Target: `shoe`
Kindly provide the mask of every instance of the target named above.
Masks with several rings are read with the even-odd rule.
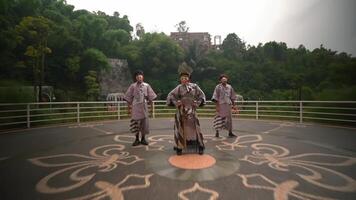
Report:
[[[148,145],[148,143],[145,139],[144,137],[142,140],[141,138],[141,144],[144,145]]]
[[[133,142],[132,146],[138,146],[140,143],[141,142],[137,139]]]
[[[216,137],[218,138],[219,136],[219,132],[217,130],[215,136]]]
[[[236,135],[231,132],[227,135],[230,137],[238,137]]]
[[[199,155],[202,155],[204,152],[204,147],[200,146],[199,149],[199,153],[198,151]]]
[[[179,157],[179,155],[182,155],[182,149],[178,149],[177,147],[176,152],[176,153]]]

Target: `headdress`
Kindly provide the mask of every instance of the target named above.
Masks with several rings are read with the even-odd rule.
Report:
[[[191,72],[192,74],[193,70],[186,62],[183,62],[178,68],[178,72],[180,77],[184,75],[189,76],[187,77],[191,77]]]

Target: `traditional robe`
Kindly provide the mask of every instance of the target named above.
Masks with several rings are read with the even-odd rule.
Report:
[[[144,82],[140,83],[136,82],[132,84],[131,84],[129,88],[128,88],[124,98],[132,107],[131,114],[131,118],[130,131],[136,135],[138,136],[139,132],[141,132],[142,136],[144,136],[149,133],[149,125],[148,118],[149,120],[147,102],[150,102],[154,100],[157,96],[149,84]]]
[[[225,86],[221,83],[216,86],[212,97],[212,101],[216,103],[218,108],[218,111],[214,119],[214,127],[216,130],[227,129],[230,133],[232,130],[232,116],[231,109],[233,102],[237,100],[236,94],[233,89],[231,85],[227,84]]]
[[[199,87],[199,86],[193,83],[188,83],[186,84],[180,84],[168,94],[167,101],[167,105],[177,105],[177,102],[180,101],[182,105],[178,107],[175,117],[175,129],[174,133],[176,145],[177,149],[182,149],[187,147],[187,141],[197,141],[200,147],[204,148],[203,136],[200,130],[200,126],[196,111],[197,107],[203,105],[205,102],[205,95],[203,91]]]

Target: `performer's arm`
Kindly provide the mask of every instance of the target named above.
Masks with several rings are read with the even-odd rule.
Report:
[[[211,100],[212,100],[213,103],[214,101],[216,108],[216,112],[219,112],[219,100],[218,102],[219,98],[219,93],[218,91],[219,89],[217,85],[214,90],[213,95]]]
[[[127,90],[125,94],[124,99],[127,103],[128,114],[131,114],[132,107],[133,95],[134,91],[134,87],[135,86],[131,85],[130,86]]]
[[[236,112],[238,112],[238,108],[235,101],[237,100],[237,96],[233,88],[231,86],[231,96],[230,96],[232,104],[232,109]]]
[[[152,101],[157,98],[157,95],[154,91],[150,85],[148,85],[147,91],[147,95],[148,101]]]
[[[204,92],[202,91],[198,85],[196,85],[197,93],[197,106],[201,106],[205,105],[206,99]]]
[[[180,86],[178,86],[170,92],[167,97],[167,105],[174,106],[176,106],[180,105],[180,102],[178,98],[177,99],[178,95],[178,87]]]
[[[132,109],[132,105],[131,104],[127,104],[128,113],[130,116]]]

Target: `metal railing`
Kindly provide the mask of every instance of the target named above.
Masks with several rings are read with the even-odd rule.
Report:
[[[126,119],[130,117],[126,106],[126,102],[105,102],[65,102],[9,104],[0,104],[0,130],[12,128],[27,128],[49,124],[70,123],[77,123],[102,120],[115,120]],[[356,101],[239,101],[237,104],[239,108],[239,112],[233,114],[233,117],[243,118],[264,119],[283,119],[295,121],[302,123],[305,122],[322,122],[352,126],[356,126]],[[150,110],[150,118],[173,117],[176,110],[174,107],[168,107],[165,101],[154,101],[153,106]],[[213,118],[215,114],[215,104],[209,100],[204,107],[198,108],[198,116],[205,117]]]

